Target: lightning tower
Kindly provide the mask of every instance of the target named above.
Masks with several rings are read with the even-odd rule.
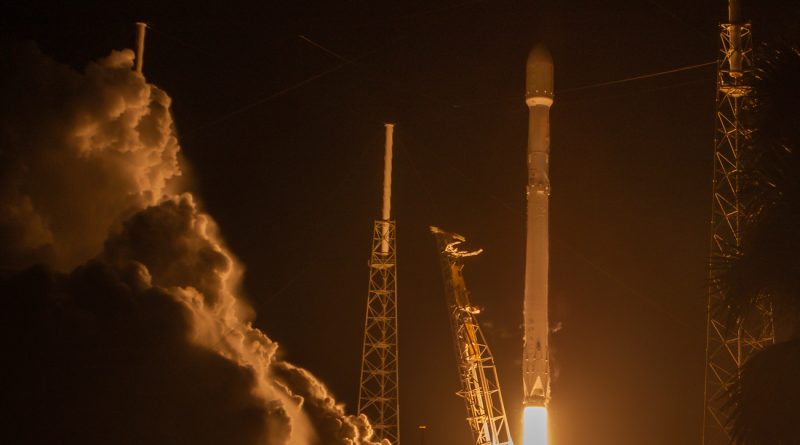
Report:
[[[774,342],[775,337],[771,302],[767,296],[758,296],[756,315],[731,320],[729,312],[724,305],[724,289],[720,284],[718,265],[735,256],[741,244],[741,228],[748,211],[742,197],[742,168],[747,161],[745,146],[752,131],[743,120],[743,113],[751,105],[753,72],[751,24],[743,21],[737,0],[728,0],[728,22],[721,24],[720,38],[721,48],[717,74],[716,114],[710,256],[711,260],[708,306],[703,428],[702,441],[703,445],[727,445],[731,441],[725,406],[728,399],[727,390],[738,378],[741,367],[753,353]]]
[[[399,419],[399,390],[398,357],[396,246],[396,223],[391,218],[391,187],[393,136],[393,124],[385,124],[386,137],[385,144],[382,219],[374,222],[372,247],[369,265],[369,283],[364,330],[359,392],[358,413],[366,415],[372,424],[377,441],[385,439],[393,445],[398,445],[400,440]]]
[[[460,251],[456,246],[466,240],[457,234],[447,232],[435,227],[430,228],[436,238],[440,256],[440,262],[449,314],[452,334],[458,362],[459,375],[462,389],[458,393],[465,401],[468,414],[467,420],[476,445],[511,445],[511,440],[496,368],[491,352],[476,317],[481,311],[471,304],[468,291],[462,273],[464,258],[478,255],[483,250],[471,251]]]

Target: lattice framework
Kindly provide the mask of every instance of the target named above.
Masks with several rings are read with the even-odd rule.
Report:
[[[457,394],[464,399],[468,415],[467,420],[476,445],[501,445],[512,444],[496,367],[490,350],[476,317],[480,310],[470,304],[469,293],[462,274],[463,258],[476,255],[481,251],[471,252],[460,251],[454,247],[465,239],[459,235],[445,232],[435,228],[431,228],[437,240],[453,339],[456,351],[461,388]]]
[[[400,416],[399,407],[398,341],[397,314],[396,234],[396,221],[378,220],[374,222],[372,249],[369,264],[369,283],[364,330],[359,393],[358,413],[366,415],[371,422],[377,440],[387,439],[392,445],[398,445],[400,439],[399,420]]]
[[[775,341],[772,303],[767,295],[758,296],[752,316],[733,319],[724,303],[724,288],[719,280],[720,266],[735,258],[741,245],[742,225],[747,216],[747,206],[742,196],[743,168],[748,160],[747,144],[753,130],[747,127],[744,114],[752,104],[753,54],[751,27],[749,23],[739,24],[727,23],[721,25],[721,58],[718,64],[717,76],[716,119],[714,161],[710,279],[708,305],[703,434],[703,445],[727,445],[730,441],[730,427],[727,421],[728,388],[738,379],[740,369],[752,354]]]

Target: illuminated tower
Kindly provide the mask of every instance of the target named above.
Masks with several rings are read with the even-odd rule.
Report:
[[[728,23],[721,24],[721,58],[718,64],[717,79],[713,193],[711,225],[712,232],[710,254],[711,259],[708,306],[703,432],[702,441],[703,445],[728,445],[730,438],[725,406],[728,399],[727,390],[738,378],[741,367],[753,353],[774,342],[773,308],[767,296],[760,296],[757,301],[758,310],[754,315],[731,320],[729,312],[723,304],[724,291],[720,284],[718,265],[735,256],[741,244],[741,229],[747,210],[741,195],[743,166],[747,161],[745,146],[752,130],[747,128],[742,114],[751,103],[753,72],[751,26],[742,20],[737,0],[729,0]]]
[[[464,398],[468,414],[467,420],[476,445],[511,445],[511,439],[497,372],[491,352],[476,317],[481,311],[471,304],[468,291],[462,273],[464,258],[477,255],[483,250],[471,251],[461,251],[456,246],[466,240],[462,236],[431,227],[432,232],[436,238],[440,256],[440,261],[453,339],[457,357],[461,389],[458,394]]]
[[[391,201],[392,146],[393,124],[386,124],[382,219],[374,222],[372,249],[369,265],[369,284],[364,331],[361,367],[358,412],[368,417],[375,431],[375,440],[387,439],[392,445],[398,445],[400,437],[399,422],[398,332],[397,325],[397,301],[395,221],[390,219]]]

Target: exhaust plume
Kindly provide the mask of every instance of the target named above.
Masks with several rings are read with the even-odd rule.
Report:
[[[43,56],[33,45],[3,47],[4,65],[0,87],[5,102],[1,113],[0,151],[0,240],[3,246],[1,259],[4,266],[22,267],[34,263],[45,263],[65,272],[98,254],[108,233],[136,211],[159,202],[168,192],[168,184],[181,174],[177,156],[179,149],[169,109],[170,99],[163,91],[146,83],[143,77],[132,72],[133,54],[130,50],[112,52],[108,57],[89,64],[84,73],[78,73]]]
[[[8,390],[2,396],[4,406],[14,407],[9,429],[0,433],[0,443],[158,444],[373,445],[371,427],[364,417],[350,416],[314,375],[277,358],[278,345],[250,323],[252,312],[238,295],[242,269],[224,244],[213,219],[199,208],[195,198],[178,183],[181,162],[167,95],[133,70],[133,51],[116,51],[79,73],[45,57],[32,44],[3,47],[2,91],[6,100],[0,122],[0,263],[5,271],[0,278],[0,303],[4,305],[0,327],[2,347],[8,356],[3,371]]]

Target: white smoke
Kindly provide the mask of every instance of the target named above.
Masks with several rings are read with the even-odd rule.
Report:
[[[52,286],[51,294],[66,293],[61,305],[102,318],[115,294],[124,301],[151,298],[167,299],[164,304],[177,304],[177,345],[184,341],[215,354],[243,372],[244,401],[228,404],[231,411],[219,415],[223,419],[248,407],[250,432],[238,442],[269,445],[374,445],[371,427],[364,417],[348,416],[322,383],[306,371],[276,358],[277,344],[250,323],[251,310],[237,296],[242,269],[222,241],[211,217],[200,210],[195,199],[176,182],[181,173],[178,142],[169,108],[171,98],[133,71],[133,54],[130,50],[116,51],[78,73],[43,56],[33,45],[3,48],[3,98],[7,98],[0,128],[0,173],[0,260],[4,267],[20,268],[42,263],[55,270],[51,282],[68,284]],[[11,286],[7,298],[25,298],[26,286]],[[200,374],[199,388],[215,381]],[[41,340],[53,348],[59,347],[56,340]],[[95,302],[107,298],[106,306]],[[62,275],[80,266],[72,275]],[[182,431],[171,431],[179,438]],[[132,324],[135,333],[140,325]]]

